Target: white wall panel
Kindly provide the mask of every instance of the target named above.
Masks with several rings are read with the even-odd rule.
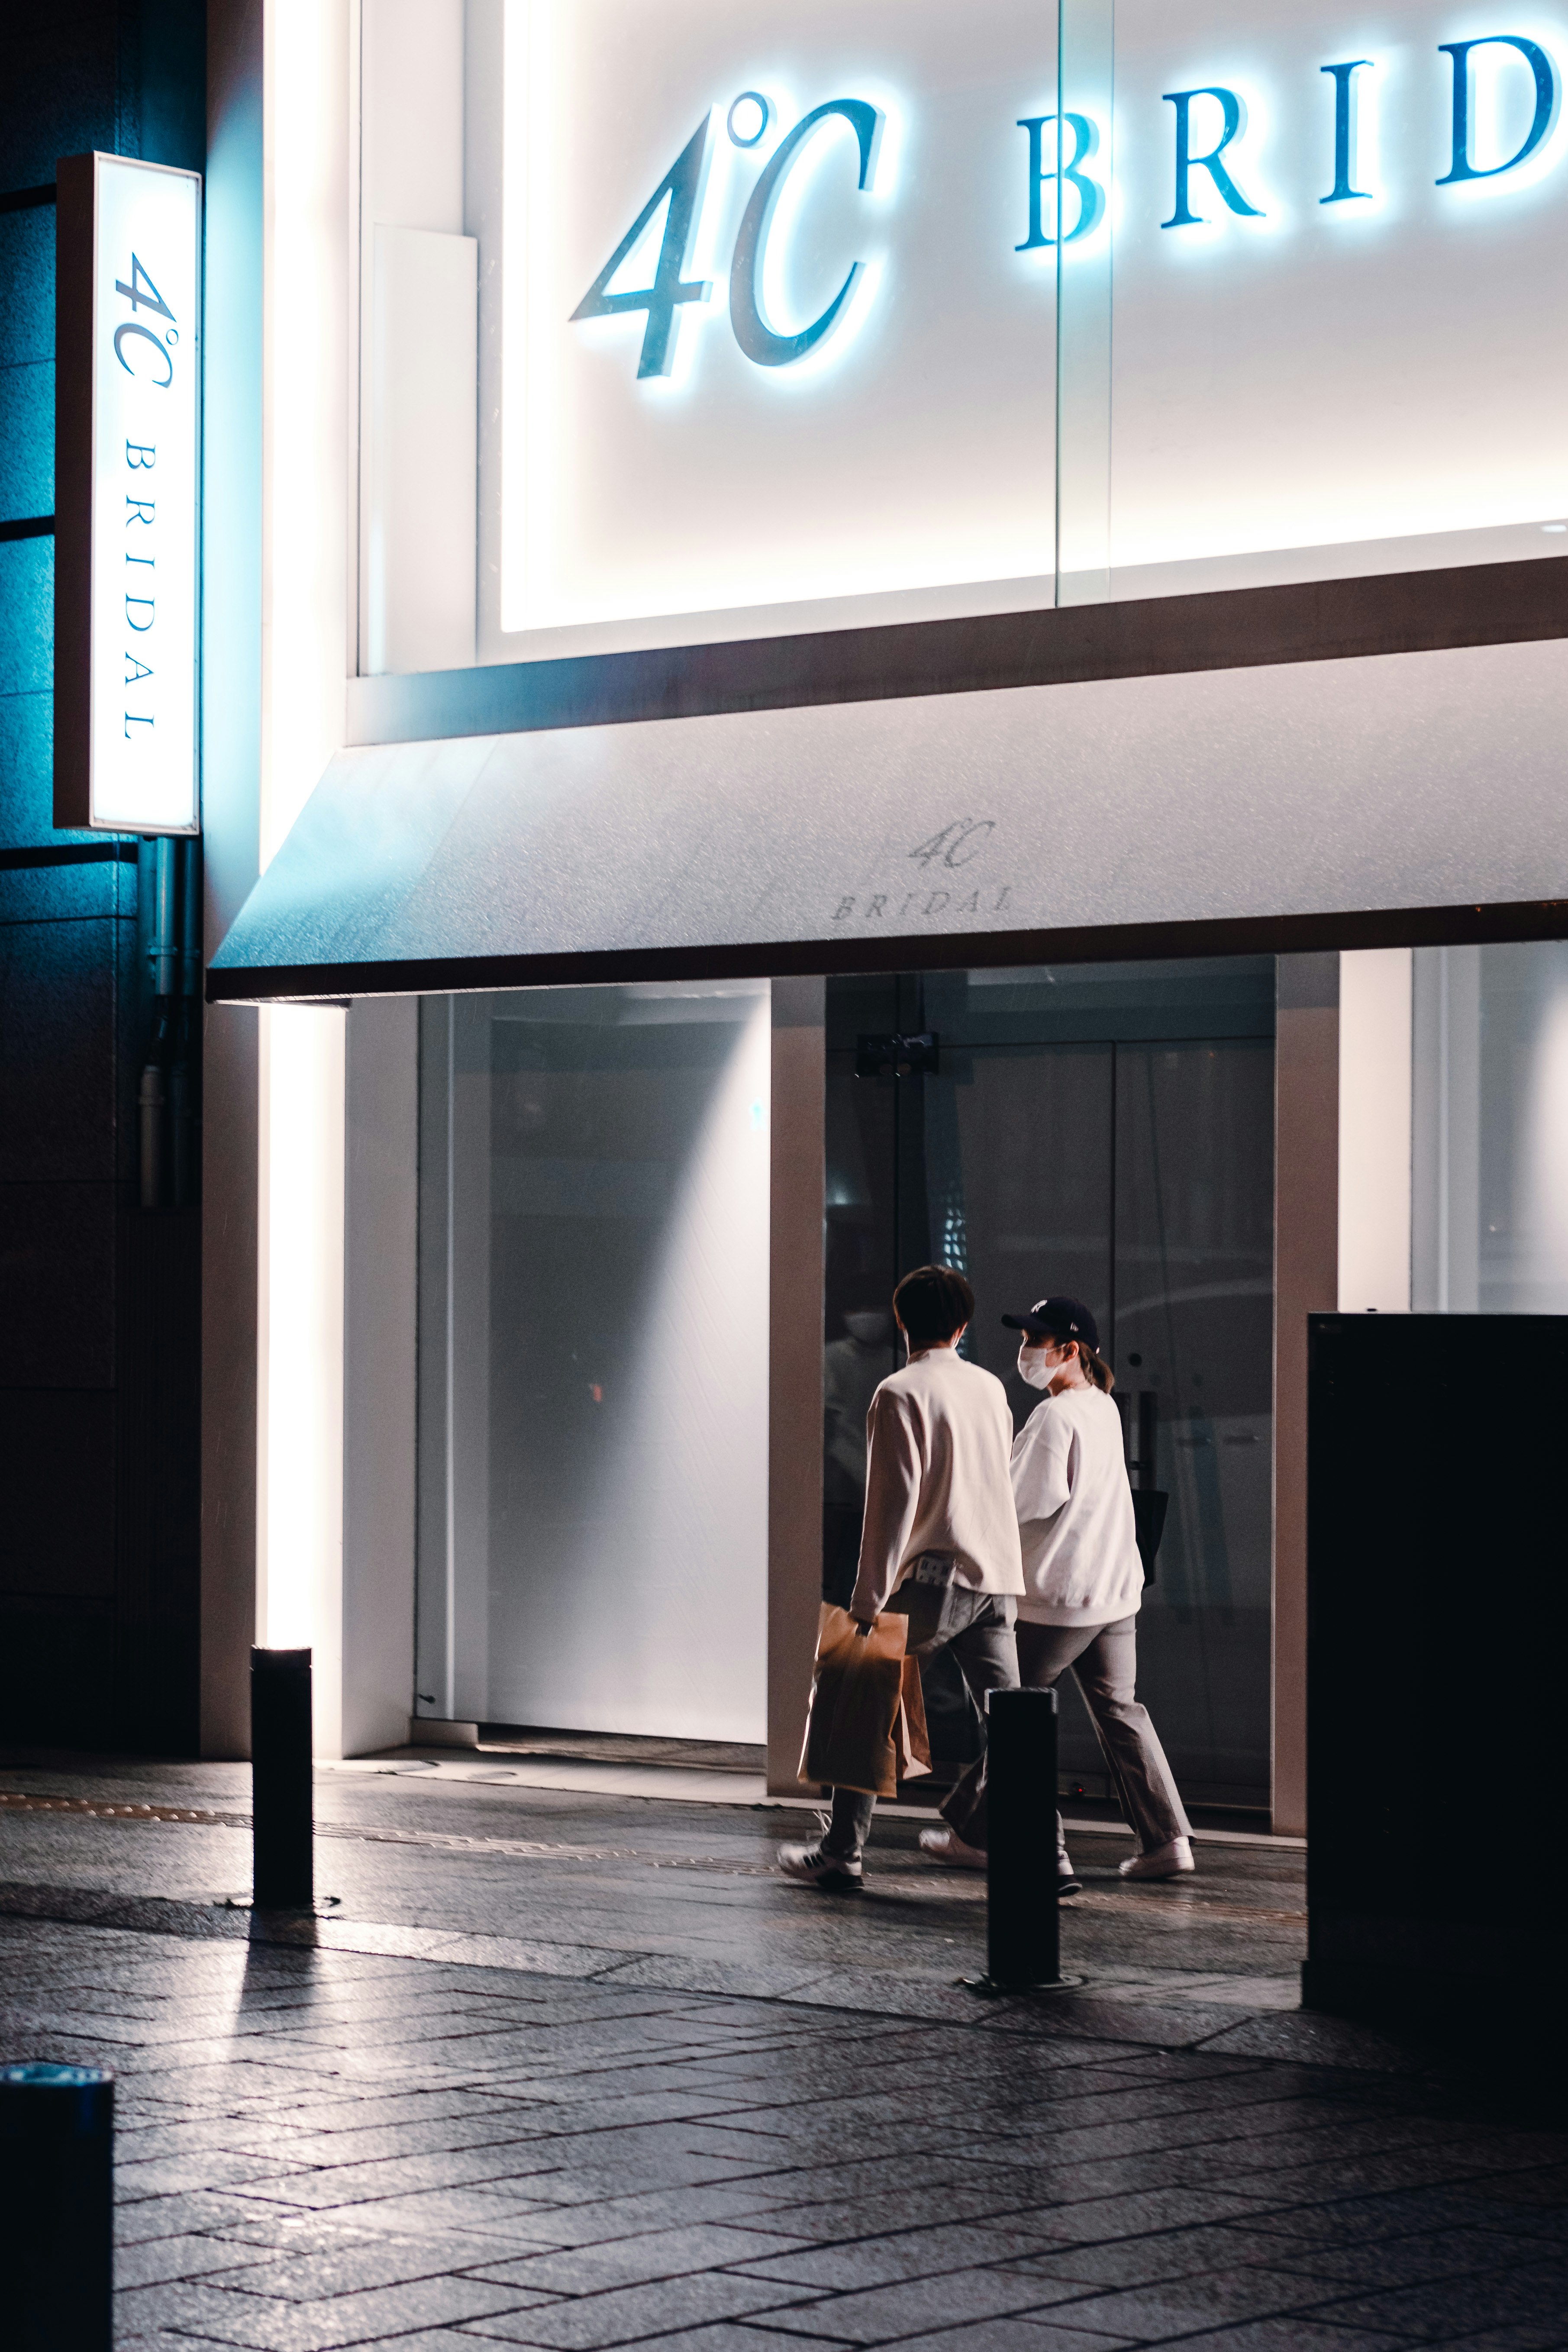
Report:
[[[478,313],[478,244],[460,236],[377,225],[374,231],[374,266],[371,300],[365,669],[371,674],[462,667],[473,662],[475,646]]]
[[[1400,948],[1349,952],[1342,957],[1340,987],[1339,1251],[1339,1306],[1341,1312],[1406,1312],[1410,1307],[1411,1244],[1412,950]]]

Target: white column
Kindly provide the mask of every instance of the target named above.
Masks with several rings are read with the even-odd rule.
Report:
[[[822,1295],[825,1180],[826,998],[822,978],[789,977],[773,981],[770,1139],[770,1201],[767,1781],[773,1794],[802,1793],[798,1769],[820,1611],[822,1570],[823,1346]]]
[[[1412,950],[1399,948],[1343,953],[1341,959],[1339,1039],[1339,1308],[1341,1312],[1409,1312],[1411,1297]]]
[[[445,1329],[437,1337],[445,1355],[446,1523],[444,1550],[447,1644],[445,1677],[437,1689],[437,1701],[447,1720],[476,1721],[489,1718],[490,1366],[491,1262],[491,1164],[490,999],[466,993],[447,999],[447,1126]]]
[[[1340,957],[1327,952],[1279,957],[1276,1077],[1276,1243],[1275,1497],[1273,1601],[1272,1825],[1277,1833],[1303,1834],[1306,1828],[1307,1430],[1308,1324],[1310,1315],[1335,1308],[1337,1265]]]
[[[259,863],[265,869],[343,738],[345,681],[353,664],[351,391],[357,274],[350,268],[355,223],[353,12],[348,0],[267,0],[264,36],[263,465]],[[328,1756],[342,1752],[344,1015],[340,1007],[271,1007],[260,1014],[258,1431],[258,1639],[267,1645],[310,1644],[315,1654],[316,1750]]]
[[[1475,1313],[1479,1301],[1481,1087],[1480,948],[1457,946],[1417,950],[1415,956],[1414,1015],[1412,1304],[1418,1312]]]
[[[344,1013],[341,1009],[277,1005],[263,1014],[260,1066],[263,1112],[260,1182],[259,1317],[258,1639],[268,1647],[311,1646],[313,1652],[316,1747],[324,1755],[342,1753],[342,1436],[344,1231]]]
[[[208,954],[223,938],[254,886],[258,872],[259,752],[263,170],[262,39],[259,20],[240,0],[212,0],[208,11],[208,140],[205,184],[205,418],[202,705],[205,929]],[[205,1758],[244,1757],[249,1741],[249,1652],[256,1628],[258,1022],[249,1008],[208,1007],[203,1027],[201,1748]]]
[[[406,1739],[414,1688],[418,1188],[418,1003],[413,998],[360,999],[347,1016],[346,1210],[344,1241],[344,1399],[342,1538],[342,1744],[350,1756],[401,1744]]]

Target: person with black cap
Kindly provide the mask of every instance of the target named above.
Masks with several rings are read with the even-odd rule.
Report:
[[[1068,1667],[1072,1670],[1140,1849],[1120,1870],[1129,1879],[1168,1879],[1194,1871],[1190,1827],[1170,1768],[1148,1712],[1136,1699],[1136,1623],[1143,1583],[1120,1414],[1111,1400],[1112,1372],[1100,1355],[1095,1318],[1079,1300],[1050,1296],[1002,1323],[1023,1333],[1017,1365],[1022,1380],[1047,1393],[1012,1444],[1012,1481],[1020,1529],[1026,1584],[1016,1630],[1021,1680],[1025,1686],[1052,1687]],[[1060,1891],[1079,1892],[1058,1813],[1058,1868]]]

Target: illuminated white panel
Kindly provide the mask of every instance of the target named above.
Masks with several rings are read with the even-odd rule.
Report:
[[[477,242],[462,236],[377,225],[374,230],[371,348],[369,498],[366,537],[367,672],[405,672],[468,667],[474,660],[476,578]]]
[[[200,333],[201,182],[197,175],[99,154],[91,293],[92,398],[89,824],[139,834],[194,832],[198,824],[196,726]]]
[[[1120,572],[1273,551],[1528,527],[1528,537],[1484,552],[1544,555],[1563,541],[1538,533],[1568,509],[1568,442],[1562,431],[1562,385],[1568,369],[1568,135],[1556,101],[1568,64],[1568,9],[1458,12],[1429,0],[1258,10],[1254,0],[1212,0],[1175,13],[1165,0],[1117,0],[1112,562]],[[1178,225],[1176,99],[1189,91],[1191,156],[1213,152],[1227,129],[1216,88],[1240,102],[1240,123],[1219,157],[1249,212],[1237,212],[1200,163],[1189,174],[1193,224]],[[1473,42],[1465,62],[1468,152],[1455,178],[1455,47]],[[1542,94],[1523,42],[1541,52],[1551,86]],[[1342,177],[1338,117],[1340,79],[1347,87]],[[1124,581],[1123,593],[1180,583]]]
[[[1225,585],[1552,554],[1568,514],[1568,446],[1558,419],[1568,356],[1567,0],[1496,17],[1455,15],[1444,0],[1310,1],[1262,12],[1251,1],[1041,0],[500,0],[468,18],[467,226],[481,241],[480,659],[510,659]]]
[[[1346,952],[1341,956],[1339,1106],[1339,1309],[1342,1313],[1408,1311],[1411,1302],[1412,950],[1395,948]]]
[[[989,0],[984,8],[848,6],[828,0],[648,8],[645,0],[507,0],[500,627],[510,634],[664,614],[1049,575],[1054,571],[1055,251],[1016,252],[1028,234],[1027,142],[1017,118],[1051,113],[1056,77],[1055,14],[1034,0]],[[663,271],[678,290],[663,331],[636,296]]]

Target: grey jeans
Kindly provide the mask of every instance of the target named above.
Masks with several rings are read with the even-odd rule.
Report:
[[[1101,1748],[1142,1851],[1147,1853],[1191,1832],[1172,1772],[1147,1710],[1136,1699],[1136,1617],[1100,1626],[1063,1626],[1022,1622],[1016,1629],[1020,1669],[1024,1686],[1050,1688],[1069,1666],[1089,1710]],[[1058,1853],[1066,1851],[1059,1812],[1057,1824]]]
[[[1013,1597],[983,1592],[955,1580],[943,1587],[909,1580],[889,1602],[889,1612],[908,1614],[907,1654],[920,1659],[950,1648],[984,1716],[986,1694],[993,1689],[1018,1687],[1019,1669],[1014,1630],[1017,1604]],[[941,1807],[943,1816],[965,1843],[984,1850],[987,1835],[986,1755],[984,1748]],[[833,1792],[831,1822],[822,1840],[822,1852],[837,1859],[858,1859],[869,1831],[876,1805],[874,1795],[837,1787]]]

